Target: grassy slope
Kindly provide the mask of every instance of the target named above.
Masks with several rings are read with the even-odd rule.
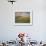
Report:
[[[15,20],[17,20],[14,22],[19,23],[30,23],[30,17],[28,16],[16,16]]]

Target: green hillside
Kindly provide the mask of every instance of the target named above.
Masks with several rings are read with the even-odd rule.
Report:
[[[15,23],[30,23],[30,16],[16,16],[15,19]]]

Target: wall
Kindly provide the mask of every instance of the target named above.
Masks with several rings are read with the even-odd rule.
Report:
[[[44,40],[42,41],[46,40],[46,35],[45,37],[46,33],[46,20],[45,22],[46,18],[46,1],[44,0],[17,0],[16,3],[13,4],[13,5],[9,2],[6,1],[8,0],[0,0],[0,40],[9,40],[13,39],[13,40],[18,36],[16,35],[20,32],[25,32],[30,34],[32,39],[37,40],[37,41]],[[31,26],[16,26],[14,25],[14,21],[15,11],[20,10],[29,10],[32,9],[33,11],[33,25]]]

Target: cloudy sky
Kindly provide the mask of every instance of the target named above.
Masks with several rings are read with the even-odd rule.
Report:
[[[16,12],[15,15],[18,16],[30,16],[30,12]]]

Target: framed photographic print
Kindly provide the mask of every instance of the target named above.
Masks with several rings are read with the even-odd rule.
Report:
[[[32,25],[32,20],[33,14],[32,16],[32,11],[16,11],[15,14],[15,25]]]

